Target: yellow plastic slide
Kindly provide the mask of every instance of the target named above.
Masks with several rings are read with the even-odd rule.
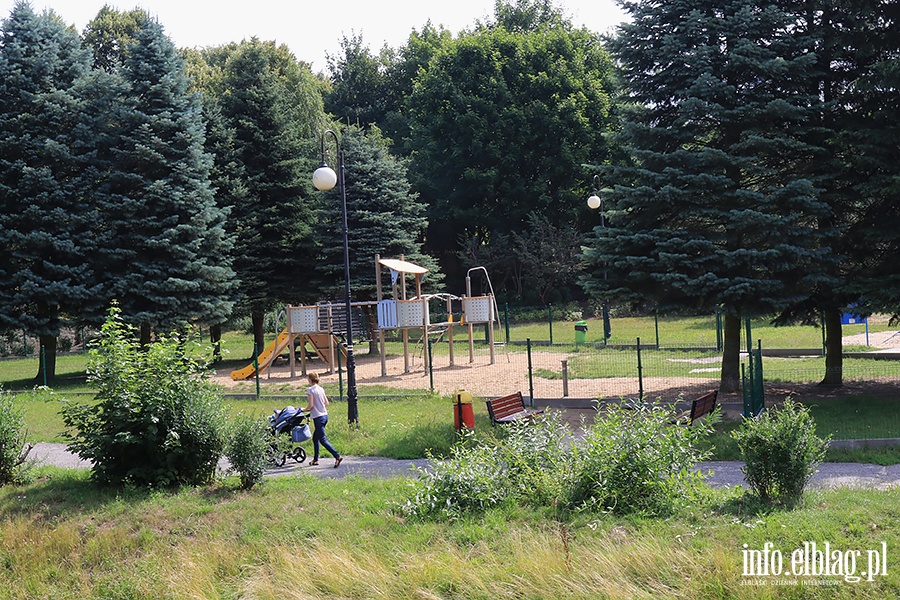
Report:
[[[258,357],[257,362],[260,373],[264,372],[272,363],[275,358],[279,356],[290,343],[290,335],[287,328],[280,333],[277,338],[270,343]],[[232,380],[243,380],[255,375],[256,369],[253,363],[244,368],[232,371],[231,376]]]

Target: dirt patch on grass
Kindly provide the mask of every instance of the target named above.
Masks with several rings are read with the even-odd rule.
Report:
[[[357,381],[361,394],[384,394],[386,389],[409,390],[427,390],[431,388],[442,395],[449,395],[459,390],[466,390],[477,397],[495,397],[519,391],[526,395],[532,394],[528,377],[529,357],[524,351],[495,350],[493,364],[487,348],[480,348],[470,356],[464,344],[459,345],[453,361],[445,354],[434,356],[434,370],[429,374],[421,355],[414,352],[406,359],[401,355],[386,356],[383,364],[379,354],[369,354],[357,347],[356,364]],[[564,398],[610,400],[639,397],[670,402],[682,399],[690,400],[718,387],[719,383],[716,372],[707,377],[644,377],[642,383],[636,376],[605,378],[569,378],[566,390],[560,374],[562,361],[572,357],[566,353],[538,349],[531,352],[531,364],[536,375],[533,379],[533,396],[539,399],[559,399]],[[850,381],[837,388],[806,384],[766,384],[767,400],[777,401],[789,396],[798,399],[867,395],[900,395],[897,378],[883,378],[866,382]],[[308,385],[298,362],[293,377],[288,362],[284,360],[262,373],[261,381],[265,386],[279,389],[279,394],[302,394]],[[219,366],[215,381],[234,392],[253,393],[256,384],[253,379],[235,382],[230,379],[231,370],[246,366],[246,361],[229,361]],[[337,373],[330,373],[322,361],[310,360],[307,370],[319,372],[324,384],[337,384]],[[870,335],[870,344],[884,344],[886,349],[896,342],[900,348],[900,336],[891,331]],[[742,403],[741,394],[720,394],[720,402]],[[721,359],[699,359],[686,358],[673,360],[695,360],[713,363]],[[847,336],[845,343],[854,344],[855,336]]]
[[[397,389],[428,390],[433,385],[436,392],[450,394],[463,389],[478,397],[494,397],[520,391],[529,396],[528,359],[527,353],[497,353],[493,365],[488,356],[476,356],[474,363],[469,363],[468,355],[456,357],[455,365],[450,366],[448,356],[436,357],[432,377],[420,361],[409,361],[409,371],[402,356],[386,357],[383,372],[380,356],[363,354],[356,359],[357,382],[362,394],[368,386],[379,386]],[[636,377],[614,377],[616,378],[572,379],[568,381],[568,397],[582,399],[614,399],[639,397],[641,390],[640,383]],[[645,377],[643,381],[643,396],[670,401],[682,396],[690,399],[717,387],[718,380],[701,378]],[[266,370],[260,377],[265,386],[283,386],[300,394],[309,386],[298,365],[292,378],[288,364],[280,364]],[[235,362],[220,366],[215,377],[216,382],[234,391],[251,392],[256,384],[253,379],[236,382],[230,379],[230,370],[246,365]],[[535,398],[564,398],[563,380],[558,378],[533,377]],[[567,353],[532,352],[532,365],[560,365]],[[327,373],[327,368],[321,361],[311,361],[307,369],[319,373],[324,384],[337,383],[337,373]]]

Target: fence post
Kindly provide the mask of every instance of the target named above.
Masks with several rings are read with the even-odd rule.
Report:
[[[719,352],[723,351],[723,330],[722,313],[720,308],[716,308],[716,348]]]
[[[430,339],[427,340],[428,364],[430,390],[433,394],[434,390],[433,365],[433,341]]]
[[[742,394],[745,417],[754,417],[762,411],[765,405],[765,398],[762,363],[761,342],[759,339],[757,349],[753,349],[751,345],[748,357],[748,364],[741,363]]]
[[[827,352],[826,341],[825,317],[824,311],[821,316],[822,316],[821,320],[822,326],[821,325],[822,341],[822,356],[826,356]]]
[[[746,375],[745,363],[741,362],[741,381],[742,385],[741,388],[743,403],[743,415],[746,419],[752,416],[752,410],[749,399],[749,387]]]
[[[658,313],[654,312],[655,326],[655,332],[656,343],[655,345],[657,351],[660,347],[659,334],[659,326]]]
[[[762,411],[765,405],[765,397],[763,373],[763,365],[761,349],[761,340],[758,340],[758,344],[756,360],[757,366],[756,378],[755,399],[754,408],[757,414]]]
[[[568,397],[568,362],[566,358],[561,361],[562,365],[562,370],[563,392],[563,397]]]
[[[553,344],[553,317],[552,304],[548,304],[548,308],[549,330],[549,340],[551,347]]]
[[[640,339],[638,336],[637,341],[637,362],[639,385],[639,401],[643,402],[644,394],[643,387],[642,370],[641,347]]]
[[[530,338],[526,338],[528,372],[529,388],[530,406],[534,407],[534,396],[533,373],[532,363],[531,340]]]
[[[43,386],[47,388],[48,377],[47,379],[46,356],[46,349],[41,345],[40,352],[40,369],[43,375]]]
[[[509,345],[510,341],[510,335],[509,312],[508,301],[504,306],[505,335],[506,344]]]
[[[751,321],[749,316],[745,318],[745,326],[746,336],[747,350],[748,354],[752,353],[753,349],[752,342]],[[752,365],[751,368],[752,371]]]
[[[609,306],[608,302],[604,300],[601,307],[601,313],[603,322],[604,338],[604,348],[608,343],[608,339],[612,336],[610,313]]]

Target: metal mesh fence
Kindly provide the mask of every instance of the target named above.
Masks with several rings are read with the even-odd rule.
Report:
[[[532,342],[490,346],[481,342],[470,344],[465,339],[454,341],[453,351],[447,339],[432,345],[430,364],[427,345],[412,345],[407,361],[397,347],[388,353],[383,376],[379,355],[357,355],[357,376],[363,395],[369,385],[431,390],[446,395],[463,388],[479,397],[501,396],[516,391],[537,399],[587,399],[652,398],[666,402],[698,396],[719,386],[722,353],[707,347],[657,348],[653,345],[609,346],[594,344],[555,344]],[[824,356],[763,356],[763,377],[767,395],[798,393],[817,385],[825,375]],[[871,358],[845,358],[843,369],[844,386],[851,391],[865,385],[871,394],[900,396],[900,361]]]

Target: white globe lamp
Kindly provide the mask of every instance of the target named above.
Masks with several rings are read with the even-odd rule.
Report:
[[[329,167],[323,162],[320,167],[316,169],[313,175],[313,183],[316,189],[323,191],[331,190],[337,184],[337,176],[334,170]]]

